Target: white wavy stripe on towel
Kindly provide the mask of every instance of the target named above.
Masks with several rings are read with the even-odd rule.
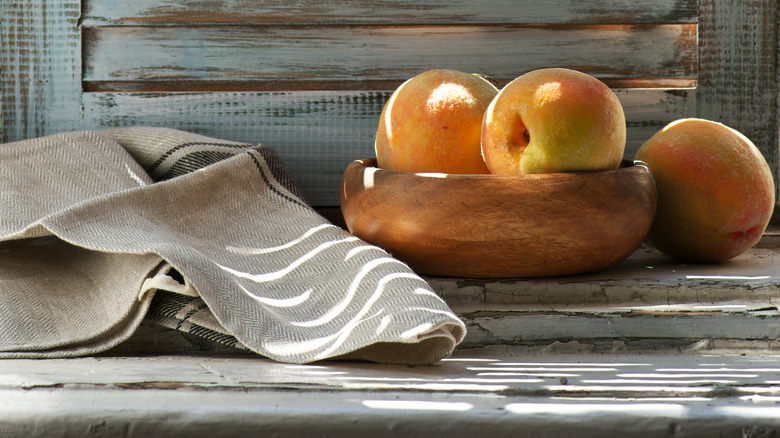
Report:
[[[360,319],[364,314],[368,313],[369,309],[381,295],[380,289],[384,290],[386,284],[393,279],[398,278],[407,278],[404,274],[398,273],[384,277],[380,281],[381,285],[377,287],[377,290],[369,301],[353,319],[349,322],[339,332],[345,331],[348,327],[350,331],[344,333],[327,349],[319,353],[318,358],[324,358],[329,356],[343,344],[354,329],[358,325],[381,314],[384,309],[380,309],[379,312],[366,319]],[[402,333],[395,341],[412,343],[418,341],[418,336],[432,330],[433,324],[426,322],[410,329]],[[389,321],[383,320],[379,322],[384,331],[389,325]],[[382,332],[377,330],[376,335],[378,336]]]
[[[216,265],[225,271],[237,277],[251,280],[259,283],[277,280],[285,276],[307,261],[311,259],[329,247],[344,243],[358,240],[357,237],[351,236],[335,241],[331,241],[320,244],[318,247],[310,251],[303,256],[296,260],[285,268],[281,270],[267,273],[257,274],[248,273],[224,266],[215,262]]]
[[[361,324],[374,319],[383,313],[385,309],[380,309],[367,318],[363,318],[371,309],[374,303],[378,300],[387,284],[394,279],[408,277],[400,273],[395,273],[382,278],[369,301],[352,319],[331,335],[296,343],[292,345],[288,343],[281,343],[265,342],[264,346],[268,351],[278,355],[288,355],[293,356],[314,351],[330,343],[326,349],[316,354],[315,360],[327,358],[343,344],[357,327]],[[430,322],[425,322],[409,329],[400,334],[395,342],[405,342],[410,343],[417,342],[420,335],[430,332],[434,326]],[[377,336],[388,327],[393,315],[388,315],[391,319],[382,319],[376,331]],[[415,309],[433,313],[443,313],[429,308],[417,308]]]
[[[433,309],[425,307],[411,307],[407,310],[416,310],[425,312],[430,313],[443,315],[447,316],[451,315],[451,313],[446,311]],[[415,292],[419,293],[419,290]]]
[[[350,250],[345,257],[343,261],[349,261],[353,257],[359,253],[363,251],[377,251],[387,255],[387,252],[380,248],[375,246],[369,245],[361,245]]]
[[[434,292],[430,290],[424,289],[419,289],[414,292],[418,295],[428,295],[437,299],[441,298]],[[444,314],[451,315],[451,313],[444,312],[446,313]]]
[[[301,327],[311,327],[323,325],[333,320],[347,308],[351,303],[356,294],[363,279],[374,269],[382,264],[391,263],[402,263],[397,260],[389,257],[385,257],[372,260],[363,266],[351,283],[343,300],[326,312],[320,317],[312,321],[293,323],[291,324]],[[381,295],[381,291],[388,280],[385,279],[404,278],[419,279],[415,274],[403,272],[389,275],[382,278],[378,283],[377,289],[367,302],[366,306],[371,305]],[[364,309],[359,312],[358,317],[362,314],[366,307],[364,305]]]
[[[336,334],[340,334],[335,341],[326,349],[318,354],[318,359],[328,357],[342,345],[348,338],[357,326],[367,321],[374,319],[383,313],[385,309],[379,309],[378,312],[366,319],[361,319],[355,318],[348,323]],[[380,325],[384,321],[380,320]],[[385,328],[390,325],[388,323]],[[380,331],[377,335],[381,334]]]
[[[382,333],[389,325],[393,318],[392,314],[383,317],[380,322],[379,326],[377,327],[375,331],[375,335],[378,335]]]
[[[251,255],[268,254],[290,248],[302,242],[314,234],[324,229],[331,228],[336,228],[336,226],[332,224],[323,224],[308,230],[299,237],[284,244],[275,247],[259,248],[254,248],[230,246],[226,247],[227,250],[238,254],[247,255]]]
[[[265,340],[262,345],[267,351],[278,356],[282,356],[293,357],[315,351],[331,343],[329,348],[318,353],[313,357],[313,361],[329,357],[330,352],[335,351],[352,333],[360,324],[372,320],[382,314],[385,310],[381,309],[377,313],[361,320],[353,321],[341,327],[338,331],[326,336],[304,340],[299,340],[293,343],[285,342],[274,342],[270,340]],[[340,341],[336,344],[333,340]]]
[[[276,305],[285,300],[283,299],[275,299],[264,297],[260,297],[239,283],[235,283],[242,292],[254,300],[264,305],[263,312],[279,321],[289,322],[289,315],[285,315],[283,311],[285,309],[291,310],[294,314],[296,305],[284,306],[286,305]],[[306,301],[311,295],[308,290],[304,294],[291,298],[291,300],[300,299],[305,296],[305,299],[302,300],[300,304]]]
[[[383,313],[385,309],[379,309],[378,312],[364,319],[354,319],[333,334],[328,336],[317,339],[312,339],[295,344],[295,348],[289,344],[275,343],[265,343],[264,347],[275,354],[282,355],[297,355],[313,351],[324,346],[330,342],[332,342],[330,346],[316,355],[313,360],[324,359],[330,357],[350,336],[355,329],[361,324],[374,319]],[[419,342],[419,335],[433,333],[433,324],[426,322],[409,329],[399,335],[395,342],[405,342],[410,343]],[[393,315],[386,315],[380,322],[375,334],[378,336],[390,325]]]
[[[347,341],[358,326],[374,319],[383,314],[385,309],[374,309],[375,305],[381,298],[390,282],[401,279],[409,279],[422,281],[416,274],[405,272],[395,272],[384,276],[379,279],[376,287],[362,307],[347,323],[340,323],[338,328],[334,333],[324,336],[294,343],[265,341],[262,346],[270,353],[282,356],[295,356],[312,352],[327,347],[316,354],[315,358],[319,359],[329,357]],[[307,326],[322,325],[340,315],[351,304],[356,292],[368,274],[381,265],[388,263],[401,263],[395,259],[389,258],[384,258],[371,261],[363,267],[351,284],[346,297],[339,305],[333,308],[322,317],[310,322],[288,322],[295,326]],[[415,342],[417,337],[433,326],[426,323],[411,328],[402,333],[398,340],[402,342]],[[374,332],[377,337],[390,326],[393,316],[388,314],[380,322]],[[409,309],[419,311],[446,315],[448,313],[416,306]],[[244,292],[256,299],[250,291],[239,285]],[[425,289],[417,287],[413,292],[418,294]],[[266,309],[269,313],[281,316],[271,309]]]
[[[402,340],[413,341],[417,340],[417,337],[421,334],[428,332],[433,328],[433,324],[426,322],[404,332],[399,336]]]
[[[283,299],[277,299],[257,296],[243,286],[239,284],[237,285],[249,296],[253,299],[268,306],[277,307],[293,307],[304,303],[310,297],[313,290],[312,288],[307,289],[305,292],[297,296]]]

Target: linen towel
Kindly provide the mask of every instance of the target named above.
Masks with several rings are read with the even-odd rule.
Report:
[[[129,338],[144,318],[196,334],[193,327],[277,361],[304,363],[332,358],[360,359],[386,363],[422,364],[434,362],[450,353],[465,335],[465,326],[419,275],[379,248],[368,244],[322,218],[303,200],[277,154],[267,147],[223,141],[172,129],[140,127],[66,133],[0,145],[0,357],[64,357],[102,352]]]

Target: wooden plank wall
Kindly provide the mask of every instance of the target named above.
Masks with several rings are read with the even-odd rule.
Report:
[[[373,141],[378,115],[390,92],[407,78],[430,68],[450,68],[486,74],[504,83],[528,70],[548,66],[567,66],[593,74],[619,88],[649,87],[654,90],[620,93],[625,105],[637,111],[632,126],[632,151],[672,114],[683,115],[691,103],[685,91],[673,96],[656,88],[670,86],[684,90],[695,85],[697,65],[695,2],[660,1],[640,13],[627,1],[490,2],[444,2],[437,0],[392,3],[351,1],[297,4],[292,9],[287,2],[180,2],[163,7],[160,1],[139,1],[116,8],[116,2],[89,0],[84,10],[83,75],[86,123],[94,126],[144,124],[163,119],[169,125],[242,141],[261,142],[280,151],[309,201],[318,205],[336,204],[339,179],[348,161],[373,154]]]
[[[739,130],[752,139],[761,150],[772,168],[776,187],[780,181],[778,140],[780,121],[778,109],[780,94],[780,53],[778,45],[780,38],[780,1],[736,0],[699,0],[699,60],[700,68],[696,94],[695,116],[722,122]]]
[[[81,41],[79,32],[80,4],[78,0],[49,1],[29,0],[0,0],[0,117],[2,121],[2,140],[7,142],[80,127],[81,120],[80,101],[82,91],[81,78]]]
[[[630,157],[643,141],[667,122],[686,116],[707,115],[743,130],[757,142],[777,170],[777,0],[657,0],[639,3],[629,0],[489,0],[343,1],[149,0],[20,1],[13,6],[2,0],[3,12],[28,17],[29,24],[0,24],[4,41],[35,50],[27,64],[19,64],[20,55],[5,47],[2,60],[18,66],[2,76],[3,108],[5,141],[71,129],[145,125],[167,126],[232,140],[264,144],[280,151],[309,202],[319,206],[337,206],[339,180],[348,161],[373,155],[373,139],[380,110],[394,88],[410,76],[431,68],[452,68],[491,75],[502,84],[531,69],[550,66],[572,67],[599,77],[615,89],[626,111],[629,133],[626,156]]]

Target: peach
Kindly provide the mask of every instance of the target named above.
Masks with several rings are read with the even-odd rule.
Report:
[[[648,165],[656,181],[658,200],[656,215],[648,236],[648,242],[662,252],[680,261],[710,263],[724,262],[737,256],[753,246],[761,237],[771,217],[775,202],[775,190],[772,173],[765,159],[753,143],[739,132],[722,124],[702,119],[682,119],[668,125],[654,135],[640,147],[634,157]]]
[[[622,105],[612,90],[596,78],[578,71],[560,68],[546,68],[532,71],[522,75],[505,86],[494,99],[485,113],[482,127],[481,146],[483,157],[490,172],[496,174],[520,174],[606,170],[618,168],[623,157],[626,140],[626,124]]]
[[[397,88],[386,103],[380,116],[375,145],[377,164],[379,168],[413,172],[434,172],[463,174],[488,173],[480,150],[480,130],[484,111],[498,91],[496,87],[481,76],[452,70],[438,69],[424,72],[408,80]]]

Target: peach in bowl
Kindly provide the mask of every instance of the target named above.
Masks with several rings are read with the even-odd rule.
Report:
[[[343,176],[341,188],[341,208],[349,232],[386,250],[422,275],[487,278],[557,276],[577,274],[603,270],[622,261],[639,247],[650,229],[656,209],[656,192],[653,178],[647,167],[639,162],[623,161],[619,168],[596,171],[510,175],[427,173],[410,172],[378,168],[374,158],[350,162]]]

